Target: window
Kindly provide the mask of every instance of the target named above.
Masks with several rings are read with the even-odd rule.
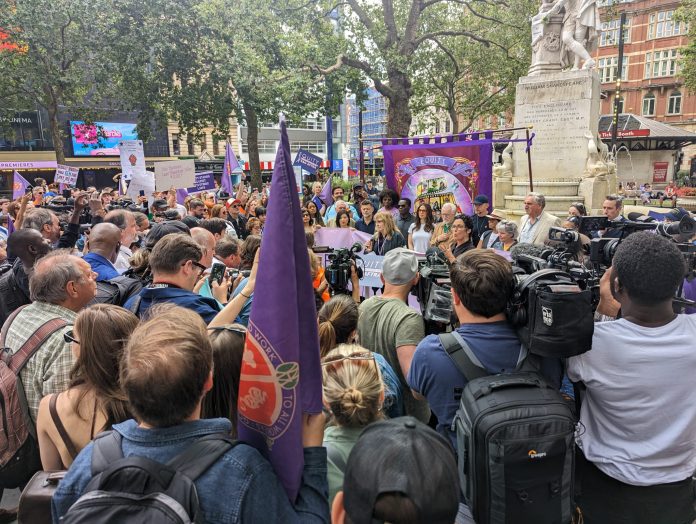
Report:
[[[218,138],[214,137],[212,138],[213,148],[213,155],[219,155],[219,142]]]
[[[616,81],[616,77],[618,62],[618,56],[614,56],[612,57],[600,58],[598,65],[600,80],[603,83],[607,83]],[[621,78],[622,81],[626,81],[628,77],[628,57],[624,56],[623,60]]]
[[[258,140],[258,150],[259,154],[272,154],[276,152],[276,140]],[[248,144],[247,140],[242,139],[242,153],[249,153]]]
[[[618,113],[621,114],[624,112],[624,101],[623,97],[619,97],[618,100]],[[614,106],[611,107],[615,107],[617,105],[616,103],[617,99],[615,96],[614,101],[615,99]]]
[[[445,122],[445,133],[450,133],[451,131],[451,123],[448,117]]]
[[[203,133],[200,137],[198,144],[201,151],[202,152],[207,150],[207,142],[205,133]]]
[[[667,50],[664,50],[652,52],[646,54],[645,69],[645,78],[657,78],[674,76],[677,72],[678,57],[678,53],[676,49],[671,49]]]
[[[505,128],[506,126],[506,118],[505,114],[501,114],[499,115],[498,116],[498,128]]]
[[[173,155],[178,156],[180,155],[180,138],[179,134],[175,133],[173,134],[172,135],[172,149]]]
[[[670,96],[668,102],[667,114],[672,115],[680,114],[681,112],[682,94],[678,91],[674,91]]]
[[[289,127],[298,129],[325,130],[325,118],[303,118],[299,123],[290,125]]]
[[[188,136],[187,134],[187,151],[188,155],[194,155],[194,143],[193,136],[189,134]]]
[[[438,134],[440,133],[440,121],[438,120],[436,120],[435,125],[435,133]]]
[[[645,116],[655,116],[655,96],[652,94],[648,94],[643,98],[642,115]]]
[[[651,14],[649,18],[648,31],[648,39],[662,38],[681,35],[688,33],[688,26],[684,23],[673,20],[674,11],[670,10]]]
[[[297,142],[291,142],[291,151],[295,152],[302,149],[311,153],[318,154],[326,154],[326,142],[313,142],[299,141]]]
[[[608,22],[603,22],[601,26],[600,42],[600,46],[611,46],[618,45],[619,39],[620,19],[616,19]],[[624,25],[624,43],[630,43],[630,21],[628,18]]]

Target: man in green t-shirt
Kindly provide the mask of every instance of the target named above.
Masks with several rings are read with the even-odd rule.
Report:
[[[414,252],[403,248],[397,248],[390,251],[384,258],[381,278],[384,285],[383,295],[369,298],[360,305],[360,314],[358,324],[358,332],[361,345],[384,356],[395,371],[400,381],[406,414],[413,416],[426,423],[431,415],[427,402],[415,399],[406,381],[412,358],[417,345],[425,337],[423,317],[408,305],[407,301],[410,290],[419,280],[417,257]]]

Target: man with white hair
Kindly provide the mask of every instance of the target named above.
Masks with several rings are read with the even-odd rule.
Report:
[[[442,222],[436,224],[430,241],[431,246],[437,246],[449,242],[451,237],[451,226],[454,221],[457,209],[455,205],[451,203],[445,203],[441,209],[441,213]]]
[[[526,215],[522,217],[520,224],[520,231],[519,242],[538,245],[543,245],[548,238],[550,227],[560,227],[561,219],[544,211],[545,205],[545,199],[544,195],[534,192],[530,192],[525,198],[524,204]]]

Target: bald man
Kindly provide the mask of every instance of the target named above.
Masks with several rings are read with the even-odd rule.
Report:
[[[104,222],[93,226],[88,237],[87,244],[88,254],[84,256],[84,260],[89,263],[92,269],[97,275],[97,281],[103,281],[118,277],[120,273],[114,265],[118,257],[119,251],[121,244],[121,229],[117,226],[111,223]]]
[[[200,227],[191,228],[191,236],[201,249],[203,254],[199,262],[207,268],[203,275],[209,275],[214,262],[216,240],[214,235],[209,231]],[[221,286],[217,282],[211,283],[207,277],[199,281],[193,291],[202,296],[216,299],[221,305],[227,303],[227,283],[224,279]]]
[[[36,229],[22,229],[14,231],[8,238],[7,245],[8,257],[16,257],[12,269],[7,272],[0,277],[0,325],[16,309],[23,305],[31,303],[29,289],[29,277],[32,273],[35,262],[50,251],[49,241]]]
[[[441,209],[441,216],[442,220],[440,223],[436,224],[430,241],[430,246],[438,246],[449,241],[451,237],[451,228],[457,209],[455,205],[451,203],[445,203]]]

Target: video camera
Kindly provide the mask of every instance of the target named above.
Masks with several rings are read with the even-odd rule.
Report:
[[[420,278],[415,288],[415,293],[420,305],[422,314],[426,325],[426,334],[443,332],[446,328],[454,323],[453,318],[450,275],[448,266],[440,251],[434,250],[426,254],[425,258],[419,260],[419,270]]]
[[[356,254],[363,250],[363,246],[357,242],[349,248],[344,248],[336,249],[327,257],[329,262],[325,269],[325,276],[331,289],[332,295],[348,293],[347,285],[351,278],[351,266],[354,265],[359,279],[363,277],[363,260]]]

